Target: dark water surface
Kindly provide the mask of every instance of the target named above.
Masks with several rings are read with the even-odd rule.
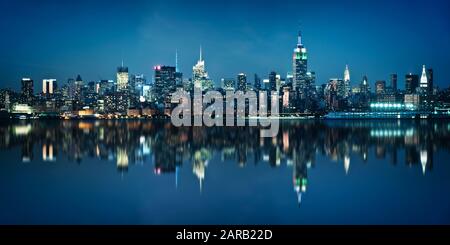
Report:
[[[283,121],[277,138],[259,138],[259,128],[237,127],[193,127],[177,128],[165,121],[34,121],[0,122],[0,224],[450,224],[450,121],[406,121]]]

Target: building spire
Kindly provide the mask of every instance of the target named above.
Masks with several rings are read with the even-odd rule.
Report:
[[[200,53],[199,60],[202,61],[202,47],[200,44]]]
[[[301,46],[302,44],[302,38],[301,31],[299,31],[298,34],[298,45]]]
[[[124,65],[123,58],[121,62],[121,67],[125,66]]]
[[[344,81],[350,81],[350,73],[349,68],[347,63],[345,68],[344,75]]]
[[[179,72],[178,67],[178,53],[176,48],[175,61],[176,72]]]

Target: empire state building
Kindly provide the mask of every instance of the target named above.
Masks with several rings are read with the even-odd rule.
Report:
[[[294,49],[293,56],[293,89],[299,91],[303,91],[307,88],[308,88],[307,65],[307,51],[303,44],[302,43],[302,39],[301,32],[299,32],[298,35],[298,40],[296,48]]]

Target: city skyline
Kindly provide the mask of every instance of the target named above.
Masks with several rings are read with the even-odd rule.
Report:
[[[175,66],[175,57],[177,52],[179,70],[184,73],[185,78],[192,77],[192,69],[198,57],[198,46],[202,46],[204,59],[207,65],[207,69],[216,86],[220,85],[221,78],[233,77],[244,72],[250,79],[255,73],[264,78],[272,71],[276,71],[283,76],[292,71],[291,57],[295,42],[295,34],[300,28],[304,37],[302,41],[308,48],[308,68],[317,74],[316,84],[324,84],[332,77],[342,77],[345,65],[349,64],[351,75],[351,86],[358,85],[367,74],[371,87],[379,80],[388,80],[391,73],[399,74],[398,87],[404,88],[404,75],[410,73],[421,75],[422,64],[437,70],[434,79],[436,85],[444,88],[448,86],[446,69],[449,65],[449,41],[447,8],[449,3],[442,1],[433,1],[425,6],[421,3],[414,1],[409,5],[394,3],[361,3],[345,1],[339,7],[335,3],[325,2],[315,4],[304,2],[296,3],[288,1],[275,9],[287,14],[273,20],[262,18],[255,20],[248,16],[264,15],[266,9],[246,2],[241,5],[239,11],[232,8],[238,4],[233,1],[224,11],[237,19],[228,24],[216,18],[206,19],[219,8],[224,8],[223,4],[198,1],[187,3],[176,2],[173,9],[178,16],[168,20],[165,12],[157,11],[168,4],[156,1],[134,4],[142,7],[142,12],[150,7],[150,18],[131,17],[118,26],[115,19],[108,22],[99,21],[97,15],[92,27],[77,31],[76,26],[90,19],[85,13],[100,8],[101,2],[89,4],[85,2],[68,4],[45,1],[39,7],[41,11],[32,12],[33,2],[23,1],[3,3],[5,10],[15,8],[5,15],[5,24],[0,25],[1,32],[10,34],[2,42],[1,74],[0,81],[3,87],[19,88],[22,77],[31,77],[35,82],[35,91],[40,91],[39,80],[54,78],[63,83],[79,74],[88,81],[97,81],[103,79],[114,79],[115,69],[123,59],[131,74],[144,74],[148,79],[153,77],[153,66],[157,64]],[[356,24],[345,16],[328,26],[323,25],[324,19],[311,17],[312,13],[324,14],[341,8],[350,7],[353,16],[364,15],[378,10],[384,5],[388,10],[367,17],[362,23]],[[34,16],[51,11],[55,11],[56,19],[63,13],[80,10],[69,24],[62,20],[60,26],[51,23],[52,19],[43,18],[38,21],[40,27],[30,32],[29,25]],[[134,5],[124,4],[119,6],[117,2],[111,1],[100,15],[111,15],[122,9],[131,12],[119,17],[143,14]],[[415,9],[422,9],[408,22],[387,24],[395,15],[397,19],[406,12],[416,13]],[[190,35],[180,34],[181,41],[174,41],[169,32],[188,26],[187,30],[198,30]],[[399,46],[397,38],[390,39],[386,35],[404,34],[408,32],[411,39]],[[306,11],[297,17],[291,17],[288,6],[295,7],[303,6]],[[125,34],[131,30],[141,29],[139,35],[126,38],[114,29],[114,25]],[[29,17],[14,23],[18,9]],[[49,47],[58,39],[58,33],[69,38],[58,42],[59,46]],[[69,30],[86,34],[83,38],[67,35]],[[162,26],[147,33],[142,26],[154,27],[158,22]],[[253,6],[255,11],[247,16],[238,14]],[[187,12],[196,18],[185,23],[179,22],[186,19]],[[231,30],[235,30],[229,39],[217,42],[224,35],[229,35]],[[29,33],[30,39],[17,36],[18,32]],[[66,50],[60,50],[76,41],[82,41]],[[213,36],[205,35],[210,28],[216,31]],[[201,18],[195,14],[200,11],[207,11]],[[366,24],[372,24],[372,30],[361,27]],[[102,35],[107,33],[111,40],[104,40]],[[6,50],[14,43],[18,48]],[[377,19],[382,13],[387,14],[385,18]],[[110,27],[108,32],[97,27]],[[236,22],[247,20],[243,26]],[[336,42],[327,39],[334,35]],[[356,9],[365,10],[357,14]],[[43,41],[34,37],[45,37]],[[381,56],[369,55],[373,52]],[[335,24],[347,24],[340,27]],[[364,37],[357,35],[367,33]],[[261,25],[269,25],[266,29]],[[407,54],[413,51],[415,55]],[[273,25],[280,25],[272,29]]]

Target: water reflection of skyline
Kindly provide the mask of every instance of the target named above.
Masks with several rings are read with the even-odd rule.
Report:
[[[376,159],[387,159],[392,164],[398,164],[399,154],[404,154],[404,164],[410,167],[417,166],[423,174],[433,169],[433,153],[440,149],[450,151],[450,121],[383,121],[286,121],[281,124],[279,135],[273,138],[259,138],[259,128],[253,127],[173,127],[169,121],[150,121],[136,120],[130,121],[26,121],[0,124],[0,131],[3,136],[0,142],[0,149],[21,148],[21,162],[34,162],[40,159],[44,162],[57,162],[58,158],[65,158],[80,165],[84,160],[97,159],[114,162],[119,172],[123,174],[135,165],[153,164],[153,170],[156,175],[175,173],[175,185],[178,185],[178,173],[181,168],[190,167],[198,181],[201,192],[209,164],[217,164],[211,160],[217,155],[220,160],[234,162],[241,168],[249,164],[266,164],[274,168],[285,166],[292,168],[293,187],[300,203],[302,193],[306,192],[308,183],[308,171],[315,166],[318,156],[323,156],[342,165],[344,174],[349,174],[353,158],[359,158],[367,163],[372,148]]]

